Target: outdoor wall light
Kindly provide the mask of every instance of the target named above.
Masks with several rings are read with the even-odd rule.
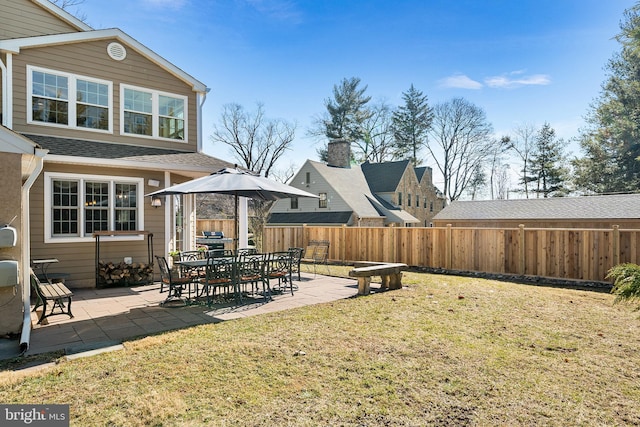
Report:
[[[162,206],[162,202],[160,197],[156,196],[152,196],[151,201],[151,206],[155,208],[161,207]]]

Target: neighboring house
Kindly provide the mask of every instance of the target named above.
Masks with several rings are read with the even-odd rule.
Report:
[[[530,228],[611,228],[615,225],[625,228],[640,228],[640,194],[569,197],[525,199],[473,201],[454,201],[434,217],[433,222],[435,226],[443,227],[449,224],[455,227],[493,227],[506,228],[517,227],[521,224]]]
[[[118,29],[96,30],[45,0],[0,0],[0,108],[1,122],[13,137],[30,141],[45,152],[42,171],[29,191],[30,252],[22,262],[27,263],[29,259],[57,258],[60,262],[50,267],[50,273],[68,273],[68,287],[95,287],[96,243],[92,233],[99,231],[112,231],[117,235],[101,238],[100,261],[120,262],[131,256],[134,263],[146,263],[148,259],[147,241],[144,235],[121,235],[129,231],[146,231],[153,234],[152,248],[155,255],[164,255],[172,249],[191,249],[195,244],[195,205],[193,196],[160,199],[161,207],[152,207],[150,198],[143,195],[173,184],[209,174],[231,164],[204,154],[202,150],[201,111],[208,89],[204,84]]]
[[[431,168],[413,168],[408,161],[380,163],[366,163],[354,166],[350,165],[350,144],[346,141],[333,141],[328,144],[328,164],[307,160],[289,184],[317,195],[320,199],[287,199],[276,202],[271,211],[269,225],[297,225],[301,224],[324,225],[373,226],[429,226],[433,215],[442,209],[445,203],[444,198],[431,182]]]

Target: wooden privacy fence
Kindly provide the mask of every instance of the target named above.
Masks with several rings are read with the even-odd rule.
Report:
[[[616,264],[629,262],[640,263],[640,229],[619,229],[618,225],[610,229],[548,228],[476,228],[456,227],[410,228],[380,227],[350,227],[342,226],[330,227],[297,226],[293,227],[266,227],[264,233],[263,252],[285,250],[289,247],[305,247],[310,240],[330,240],[329,259],[341,262],[368,261],[405,263],[411,266],[438,268],[453,270],[538,276],[604,282],[608,270]]]
[[[235,238],[235,234],[234,219],[198,219],[196,225],[196,231],[197,235],[202,235],[202,231],[222,231],[225,237],[231,238]]]

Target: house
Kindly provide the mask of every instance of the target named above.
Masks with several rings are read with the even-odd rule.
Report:
[[[615,224],[622,228],[640,228],[640,194],[569,197],[501,200],[467,201],[454,201],[433,218],[434,225],[440,227],[450,224],[455,227],[491,227],[506,228],[517,227],[521,224],[529,228],[612,228]]]
[[[336,140],[328,143],[328,163],[307,160],[292,180],[290,185],[318,195],[320,199],[287,199],[276,202],[271,210],[269,225],[297,225],[302,224],[325,225],[371,226],[429,226],[433,215],[444,207],[445,199],[431,183],[431,168],[413,168],[408,160],[397,162],[350,164],[350,145],[348,141]]]
[[[0,222],[7,222],[17,215],[23,241],[19,244],[28,249],[20,258],[22,272],[28,271],[30,259],[55,258],[60,262],[50,266],[50,274],[68,273],[68,287],[95,287],[97,261],[147,263],[151,252],[161,256],[174,249],[191,249],[195,244],[195,202],[192,196],[153,200],[143,197],[152,191],[210,173],[232,164],[204,154],[201,124],[202,107],[209,89],[201,82],[118,29],[95,30],[46,0],[0,0],[0,152],[18,144],[20,153],[3,157],[3,177],[6,163],[18,173],[22,164],[21,180],[3,180],[2,186],[11,186],[11,191],[4,191]],[[27,200],[22,199],[21,214],[15,208],[14,194],[32,178]],[[93,233],[108,231],[115,235],[101,238],[100,260],[96,260],[97,242]],[[4,319],[16,317],[3,311],[0,320],[0,332],[15,332],[14,326],[5,326]],[[40,162],[42,170],[34,178],[27,170]],[[27,277],[22,274],[21,289],[29,289]],[[5,250],[0,253],[3,258],[18,256]],[[146,231],[150,237],[133,231]],[[6,302],[0,293],[0,306]]]

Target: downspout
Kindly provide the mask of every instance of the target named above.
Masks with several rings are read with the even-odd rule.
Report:
[[[22,207],[21,211],[22,217],[22,229],[21,233],[22,245],[22,285],[22,295],[24,306],[22,331],[20,341],[20,349],[22,355],[28,350],[29,346],[31,327],[31,312],[30,301],[31,295],[30,270],[28,267],[30,264],[30,223],[29,193],[31,188],[43,169],[44,159],[49,150],[39,148],[35,148],[34,153],[35,167],[25,182],[22,187]]]
[[[9,101],[12,95],[12,89],[8,83],[12,81],[9,77],[8,73],[11,68],[12,58],[11,53],[6,53],[6,64],[0,59],[1,87],[2,97],[1,101],[2,121],[2,125],[12,130],[12,110]]]
[[[197,152],[203,152],[203,144],[202,123],[202,109],[204,104],[206,100],[207,95],[210,91],[210,88],[206,88],[205,92],[201,92],[198,94],[197,117]]]

